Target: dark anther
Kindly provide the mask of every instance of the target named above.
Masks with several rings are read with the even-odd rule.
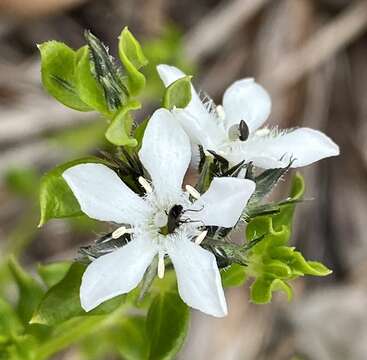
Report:
[[[249,129],[245,121],[243,120],[241,120],[239,124],[239,140],[244,141],[246,141],[248,139],[249,135]]]

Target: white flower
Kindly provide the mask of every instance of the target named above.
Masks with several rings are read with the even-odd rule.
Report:
[[[139,156],[152,181],[152,185],[143,178],[139,181],[147,191],[146,197],[140,197],[124,184],[114,171],[101,164],[82,164],[69,168],[62,175],[78,200],[83,212],[92,218],[104,221],[108,221],[123,225],[115,231],[116,238],[125,232],[130,233],[132,240],[126,245],[96,259],[88,267],[83,275],[80,296],[82,306],[87,312],[110,298],[129,292],[139,284],[147,268],[158,253],[159,260],[158,274],[161,278],[164,273],[164,256],[168,255],[175,268],[180,296],[189,306],[215,316],[226,316],[227,308],[219,272],[214,255],[198,245],[206,235],[205,226],[233,227],[237,222],[247,202],[255,188],[255,183],[249,180],[228,177],[214,178],[207,192],[201,196],[188,185],[186,193],[182,189],[182,181],[190,162],[191,154],[190,140],[168,110],[160,109],[154,113],[147,126]],[[172,217],[173,210],[182,217]]]
[[[214,107],[210,101],[204,104],[192,86],[192,100],[185,109],[174,109],[173,113],[184,129],[189,135],[193,143],[202,145],[204,149],[214,151],[234,164],[238,163],[244,160],[264,169],[283,167],[288,165],[293,158],[292,168],[308,165],[321,159],[339,154],[339,148],[331,139],[321,132],[308,128],[299,128],[280,132],[278,129],[260,128],[268,118],[271,108],[271,100],[267,92],[251,78],[235,81],[225,92],[223,98],[223,106]],[[158,65],[157,69],[162,80],[166,86],[185,75],[182,71],[172,66],[164,65]]]

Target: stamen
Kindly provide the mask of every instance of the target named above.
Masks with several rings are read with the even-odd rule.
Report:
[[[158,277],[161,279],[163,279],[165,271],[164,254],[164,252],[163,251],[159,251],[158,258],[158,269],[157,274],[158,272]]]
[[[216,105],[216,111],[218,116],[220,120],[224,121],[225,119],[225,113],[224,109],[222,105],[218,105],[217,107]]]
[[[205,238],[208,232],[206,229],[205,231],[204,231],[198,235],[196,239],[195,240],[195,244],[200,245],[201,243]]]
[[[125,234],[131,234],[133,233],[133,229],[131,228],[127,228],[124,226],[122,226],[118,228],[112,233],[112,237],[113,239],[117,239],[119,238]]]
[[[201,195],[195,188],[190,185],[186,185],[185,187],[187,192],[193,197],[196,199],[199,199]]]
[[[147,193],[152,193],[153,190],[150,184],[149,183],[144,177],[140,176],[138,179],[138,181],[143,188],[144,188]]]

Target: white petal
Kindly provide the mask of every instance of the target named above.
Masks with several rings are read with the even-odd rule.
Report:
[[[296,159],[291,166],[294,168],[308,165],[324,158],[339,155],[339,147],[326,135],[319,131],[308,128],[298,128],[298,129],[285,133],[274,136],[268,136],[262,137],[254,136],[244,143],[242,149],[243,157],[248,161],[253,161],[255,165],[264,168],[270,168],[283,167],[288,165],[291,159]]]
[[[228,87],[223,96],[223,105],[226,116],[227,128],[234,124],[238,124],[241,120],[245,121],[251,133],[262,125],[266,121],[270,114],[271,108],[271,100],[269,95],[265,89],[254,81],[254,79],[248,78],[246,79],[238,80]]]
[[[188,168],[191,157],[191,146],[190,141],[187,135],[168,110],[164,109],[158,109],[152,116],[145,131],[142,146],[139,155],[140,159],[152,178],[153,184],[158,196],[162,198],[170,198],[171,193],[177,193],[181,189],[183,178]]]
[[[77,199],[83,212],[91,218],[103,221],[110,221],[118,223],[134,224],[140,221],[149,213],[149,207],[145,201],[136,194],[121,181],[117,174],[106,166],[101,164],[89,163],[74,166],[66,170],[62,175]]]
[[[255,189],[255,184],[252,180],[229,177],[213,178],[208,190],[193,204],[193,209],[199,210],[195,212],[186,211],[186,215],[192,220],[202,221],[204,225],[212,225],[224,227],[233,227],[238,221],[250,197]]]
[[[222,285],[220,275],[215,258],[213,254],[190,241],[186,238],[178,238],[171,241],[167,241],[167,251],[173,263],[176,273],[179,293],[184,302],[191,307],[213,316],[222,317],[227,315],[227,307]]]
[[[215,145],[225,140],[225,134],[222,128],[217,125],[214,115],[209,112],[207,107],[202,102],[199,96],[193,86],[191,86],[191,100],[185,109],[177,109],[172,112],[195,144],[201,144],[206,149],[211,149],[215,150]],[[156,67],[160,76],[166,87],[170,85],[173,82],[185,76],[183,72],[175,67],[163,64]]]
[[[138,238],[132,240],[130,243],[109,254],[99,257],[90,264],[83,275],[80,291],[80,298],[82,307],[85,311],[89,311],[105,301],[119,295],[127,293],[136,287],[141,280],[147,268],[150,264],[157,253],[157,248],[150,239]]]

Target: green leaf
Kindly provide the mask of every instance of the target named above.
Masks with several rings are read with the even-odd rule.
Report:
[[[88,316],[80,317],[76,317],[62,323],[54,327],[50,328],[50,335],[47,340],[40,343],[36,349],[36,354],[32,360],[44,360],[51,359],[52,355],[78,342],[82,339],[89,335],[92,335],[96,330],[101,328],[106,321],[112,319],[107,319],[103,316],[92,316]]]
[[[171,110],[175,108],[184,108],[190,103],[191,99],[191,76],[186,76],[177,80],[168,86],[165,91],[163,99],[163,107]]]
[[[243,285],[246,281],[246,267],[239,264],[232,264],[232,265],[228,267],[223,269],[221,272],[222,283],[223,287],[227,288],[228,287],[237,287]]]
[[[138,149],[140,149],[145,131],[149,121],[149,118],[147,118],[139,124],[136,128],[134,134],[134,136],[138,144]]]
[[[91,111],[92,109],[80,99],[76,86],[76,77],[75,73],[76,57],[76,52],[63,43],[55,41],[49,41],[38,46],[41,54],[41,67],[42,81],[43,85],[48,92],[59,101],[69,107],[81,111]]]
[[[304,274],[318,276],[326,276],[332,273],[332,271],[322,264],[318,262],[312,261],[306,261],[303,256],[300,252],[294,251],[292,259],[290,260],[293,268],[296,271],[300,272]]]
[[[40,360],[36,356],[37,341],[33,336],[27,335],[19,335],[13,338],[11,345],[7,349],[7,355],[6,360]]]
[[[251,287],[250,297],[252,302],[259,303],[266,303],[271,301],[273,291],[281,291],[285,292],[290,300],[292,296],[292,289],[286,281],[291,280],[303,275],[326,276],[332,272],[319,262],[306,261],[301,253],[288,245],[291,232],[293,217],[296,201],[302,198],[304,191],[304,180],[298,173],[293,180],[291,193],[286,203],[282,204],[279,208],[280,212],[274,215],[260,216],[252,219],[247,226],[246,231],[248,242],[262,235],[262,240],[253,246],[248,253],[247,260],[248,265],[246,269],[247,275],[255,279]]]
[[[108,116],[110,113],[106,100],[104,91],[102,87],[98,82],[92,73],[90,59],[90,52],[88,46],[84,46],[78,50],[77,54],[76,69],[76,87],[78,92],[81,99],[92,108]]]
[[[133,122],[133,119],[130,114],[130,111],[138,109],[142,106],[137,101],[131,101],[118,112],[114,117],[105,134],[108,141],[115,145],[120,146],[129,146],[134,147],[138,144],[137,140],[130,136]]]
[[[287,296],[288,301],[291,301],[293,295],[292,288],[285,282],[281,280],[277,279],[270,279],[263,277],[261,277],[256,279],[253,283],[250,288],[251,293],[250,295],[252,303],[261,304],[265,304],[270,302],[272,298],[272,292],[277,291],[283,291]]]
[[[263,267],[264,273],[269,274],[277,278],[288,278],[292,275],[292,271],[290,267],[286,264],[279,260],[275,259],[267,261],[265,261],[264,268]]]
[[[69,270],[63,279],[47,291],[31,320],[31,323],[36,324],[42,324],[52,326],[81,315],[96,315],[109,313],[116,309],[124,300],[123,296],[116,297],[102,304],[92,311],[87,314],[82,308],[80,302],[80,289],[82,276],[86,268],[85,264],[75,262],[71,265]]]
[[[146,321],[145,316],[136,315],[123,318],[118,326],[117,331],[114,331],[112,335],[113,337],[113,341],[121,357],[126,360],[141,360],[148,359],[149,347],[149,339],[146,334]]]
[[[138,95],[145,85],[145,78],[143,74],[138,70],[147,64],[147,60],[144,55],[139,43],[131,33],[126,26],[122,31],[119,37],[119,56],[122,63],[123,64],[128,76],[128,86],[130,94],[134,96]]]
[[[82,274],[85,272],[86,265],[79,263],[73,263],[64,278],[58,283],[49,289],[33,316],[30,323],[35,323],[47,325],[55,325],[76,316],[83,314],[84,312],[80,305],[79,292]]]
[[[23,323],[27,324],[32,315],[32,314],[42,298],[44,293],[43,289],[39,283],[24,271],[14,257],[9,258],[9,268],[16,283],[19,291],[19,294],[17,306],[17,312]]]
[[[62,218],[82,215],[82,213],[78,202],[62,176],[63,172],[67,169],[73,166],[84,163],[104,163],[104,160],[94,157],[88,157],[68,162],[58,166],[44,175],[41,180],[40,189],[40,209],[41,213],[39,227],[46,223],[49,220],[53,218]]]
[[[38,273],[44,282],[47,286],[49,288],[55,285],[63,279],[70,268],[72,264],[72,263],[68,261],[64,261],[62,262],[57,262],[45,265],[39,265],[38,268]]]
[[[6,342],[8,337],[13,336],[22,330],[22,325],[18,316],[15,311],[9,303],[4,300],[5,299],[0,298],[0,347],[3,342]]]
[[[147,316],[147,335],[150,340],[149,360],[163,360],[174,359],[184,342],[188,330],[189,324],[190,313],[187,305],[183,303],[177,292],[173,293],[166,292],[158,295],[156,297],[153,301]]]

